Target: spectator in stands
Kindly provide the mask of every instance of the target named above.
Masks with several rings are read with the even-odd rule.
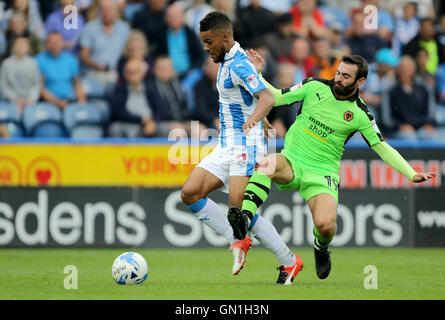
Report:
[[[40,96],[40,75],[38,66],[35,58],[29,56],[29,42],[28,38],[23,37],[15,39],[12,49],[12,55],[3,61],[0,70],[0,90],[2,94],[2,97],[11,102],[16,104],[18,112],[21,114],[23,109],[27,106],[36,103]]]
[[[149,46],[146,38],[144,33],[139,30],[132,30],[127,40],[127,42],[123,52],[123,54],[119,60],[117,68],[118,72],[118,82],[124,81],[124,68],[127,62],[131,59],[137,59],[143,61],[143,66],[146,70],[146,78],[152,75],[152,59],[149,53]]]
[[[32,32],[28,31],[27,22],[23,14],[21,13],[14,13],[9,19],[9,28],[6,32],[5,39],[6,37],[6,51],[4,57],[11,55],[12,46],[16,38],[26,37],[29,39],[30,51],[30,55],[34,56],[43,50],[43,45],[39,38]]]
[[[41,15],[42,21],[46,21],[47,17],[55,10],[57,9],[57,4],[55,0],[39,0],[40,13]]]
[[[268,33],[264,38],[264,43],[276,61],[281,61],[290,55],[292,43],[298,37],[293,31],[293,21],[291,13],[286,13],[276,18],[276,29]]]
[[[300,0],[292,6],[290,12],[293,17],[293,25],[295,32],[301,36],[310,38],[315,37],[320,37],[326,34],[326,30],[325,23],[321,10],[317,8],[317,0]]]
[[[276,74],[277,68],[277,62],[268,49],[262,40],[263,39],[257,38],[256,40],[251,42],[251,44],[250,48],[256,51],[262,56],[265,61],[265,65],[262,74],[265,79],[271,83],[274,79]]]
[[[172,59],[174,68],[177,75],[182,79],[193,69],[200,68],[203,61],[203,49],[198,37],[184,22],[184,11],[178,4],[171,4],[166,10],[165,17],[166,27],[163,31],[162,44],[160,49],[160,53],[167,55]]]
[[[293,64],[297,67],[295,75],[295,83],[299,83],[308,77],[315,76],[315,71],[314,73],[315,65],[309,57],[311,53],[310,45],[308,39],[301,37],[296,39],[295,39],[292,45],[290,57],[287,59],[279,60],[279,62],[289,62]]]
[[[434,115],[434,103],[431,96],[428,91],[426,85],[421,82],[416,81],[416,68],[414,60],[408,56],[403,56],[400,60],[400,64],[398,70],[398,77],[399,83],[389,91],[389,100],[392,118],[397,131],[394,137],[399,139],[412,140],[440,140],[439,135],[434,126],[433,113]]]
[[[360,55],[367,60],[368,64],[374,62],[374,58],[377,51],[381,48],[385,47],[385,41],[377,33],[372,30],[369,30],[364,27],[364,15],[362,9],[354,9],[351,13],[351,25],[345,30],[346,42],[350,48],[352,53],[355,54]]]
[[[287,131],[295,119],[296,115],[296,104],[291,105],[293,106],[274,107],[267,117],[270,122],[276,131],[276,138],[284,138]],[[285,88],[289,88],[295,85],[295,72],[297,71],[295,65],[288,63],[282,63],[278,65],[277,72],[277,76],[276,87],[281,89]]]
[[[7,126],[4,124],[0,124],[0,138],[9,138],[9,134]]]
[[[217,11],[219,11],[227,15],[232,22],[236,23],[237,19],[236,12],[236,1],[238,0],[210,0],[210,3],[213,8]]]
[[[234,27],[238,30],[238,41],[242,47],[247,47],[251,46],[252,41],[254,41],[258,38],[262,38],[266,34],[274,30],[275,26],[275,21],[276,19],[273,13],[260,5],[260,0],[250,0],[250,4],[246,7],[239,10],[237,22]]]
[[[417,17],[417,3],[409,1],[405,4],[403,11],[404,13],[402,18],[396,19],[395,25],[395,29],[392,43],[392,47],[395,53],[398,57],[402,51],[404,46],[416,36],[418,32],[420,27],[420,23]]]
[[[117,84],[110,98],[110,104],[112,112],[112,122],[109,127],[109,135],[112,137],[126,137],[130,138],[143,137],[151,137],[157,134],[158,127],[157,122],[161,120],[161,103],[159,95],[153,81],[146,80],[145,76],[146,72],[143,61],[139,59],[131,59],[125,64],[124,73],[125,81]]]
[[[330,41],[326,38],[321,37],[315,39],[312,41],[313,49],[313,54],[309,57],[315,65],[314,71],[317,77],[325,79],[331,79],[335,77],[336,71],[339,64],[341,60],[341,56],[336,57],[331,55],[331,45]]]
[[[426,66],[428,72],[433,75],[436,75],[437,69],[439,65],[445,62],[445,48],[440,42],[437,37],[435,33],[435,24],[434,20],[429,18],[421,19],[419,32],[403,49],[403,54],[408,55],[415,59],[419,50],[422,48],[426,49],[428,51],[429,59]]]
[[[351,51],[344,38],[344,30],[343,26],[339,23],[335,23],[329,28],[330,34],[329,38],[331,39],[331,55],[336,56],[350,55]]]
[[[429,18],[436,19],[436,15],[433,3],[433,0],[410,0],[410,2],[414,2],[417,7],[417,14],[420,19]],[[404,4],[406,4],[407,0],[393,0],[389,1],[390,9],[394,17],[399,18],[403,17]]]
[[[47,35],[46,42],[46,51],[42,52],[36,57],[42,77],[42,84],[41,95],[44,100],[57,106],[58,108],[63,109],[71,102],[77,102],[81,104],[86,103],[86,98],[79,75],[79,62],[77,57],[70,53],[63,51],[64,42],[61,34],[53,32]]]
[[[423,48],[421,48],[417,53],[416,59],[417,75],[428,87],[428,88],[434,92],[436,91],[436,80],[435,76],[430,73],[427,68],[427,66],[429,59],[429,54],[427,50]]]
[[[103,0],[76,0],[76,5],[81,13],[85,14],[85,19],[89,22],[96,19],[100,17],[100,10],[101,4],[99,3]],[[126,6],[126,0],[114,0],[115,3],[119,12],[122,12]]]
[[[292,0],[276,0],[272,1],[266,0],[261,0],[261,5],[265,8],[274,13],[275,16],[279,16],[290,11],[292,4],[296,1]]]
[[[145,33],[147,39],[150,45],[150,51],[155,58],[158,54],[159,56],[160,45],[162,41],[162,33],[158,31],[165,27],[164,18],[167,0],[146,0],[146,2],[142,8],[134,15],[132,23],[132,27],[140,30]]]
[[[85,78],[98,83],[106,89],[115,83],[117,79],[117,64],[130,32],[130,28],[127,23],[118,18],[118,8],[116,4],[113,0],[101,0],[100,5],[100,17],[86,24],[82,32],[80,40],[81,51],[80,52],[80,59],[86,67],[86,71]]]
[[[445,46],[445,14],[444,14],[440,16],[439,20],[439,24],[438,39],[442,46]]]
[[[76,1],[74,0],[59,0],[59,8],[54,11],[50,14],[45,22],[45,27],[46,33],[55,32],[62,34],[64,42],[64,49],[69,51],[73,53],[77,53],[79,49],[78,45],[81,32],[84,26],[85,22],[83,15],[77,12],[76,17],[73,17],[74,12],[71,9],[70,11],[68,6],[74,6]],[[67,19],[70,14],[71,19]]]
[[[202,78],[197,82],[194,88],[194,94],[195,108],[193,114],[193,120],[197,120],[207,128],[219,128],[219,95],[216,86],[217,76],[219,68],[219,64],[214,63],[212,59],[208,56],[203,66],[204,73]]]
[[[158,56],[154,63],[154,72],[156,85],[157,89],[160,94],[163,106],[162,111],[162,120],[158,124],[158,135],[162,137],[167,137],[172,129],[180,129],[190,133],[190,123],[186,122],[189,118],[189,112],[186,105],[186,98],[185,93],[175,72],[172,59],[167,56]]]
[[[27,23],[27,31],[34,33],[42,41],[45,37],[45,31],[42,19],[40,14],[38,0],[14,0],[12,6],[4,13],[2,28],[6,30],[9,20],[14,14],[19,13],[23,14]]]
[[[399,58],[388,48],[382,48],[376,53],[375,64],[371,64],[366,82],[360,90],[361,96],[371,112],[384,129],[391,127],[391,118],[389,108],[382,111],[382,100],[385,92],[391,89],[395,84],[396,68],[399,64]]]
[[[199,31],[200,21],[209,13],[216,10],[204,0],[193,0],[191,5],[185,8],[185,20],[188,27],[194,31],[199,36]]]

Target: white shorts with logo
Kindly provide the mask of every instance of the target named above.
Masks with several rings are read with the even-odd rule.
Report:
[[[219,144],[215,149],[200,162],[197,166],[206,170],[214,175],[222,181],[225,185],[219,189],[227,194],[229,191],[229,176],[251,176],[255,170],[259,162],[263,159],[267,152],[267,145],[241,146],[233,146],[221,147]]]

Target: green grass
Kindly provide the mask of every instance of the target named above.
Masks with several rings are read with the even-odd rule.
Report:
[[[227,249],[135,249],[148,260],[150,271],[147,282],[137,286],[120,286],[115,283],[111,275],[111,265],[115,257],[124,251],[131,251],[123,249],[0,249],[0,299],[160,299],[164,300],[177,299],[255,299],[401,299],[445,299],[445,249],[356,249],[336,248],[332,250],[333,269],[328,279],[320,280],[316,277],[312,248],[295,249],[305,263],[304,269],[297,277],[293,286],[279,286],[274,283],[279,273],[275,270],[278,261],[267,249],[255,248],[249,252],[247,265],[238,276],[231,276],[232,255]],[[372,264],[378,268],[378,290],[368,290],[364,289],[364,267]],[[68,290],[64,289],[64,278],[69,275],[63,272],[65,265],[75,265],[78,270],[78,290]]]

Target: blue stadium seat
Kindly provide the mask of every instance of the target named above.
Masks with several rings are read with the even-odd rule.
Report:
[[[76,139],[100,139],[103,135],[103,117],[99,108],[90,103],[82,105],[76,103],[72,103],[66,107],[63,113],[63,122],[71,138]]]
[[[54,105],[46,102],[42,102],[25,108],[23,114],[23,124],[27,135],[35,137],[52,137],[50,138],[65,137],[66,135],[62,121],[62,112]]]
[[[104,99],[89,99],[88,105],[89,104],[95,106],[100,111],[102,119],[102,122],[104,125],[109,123],[111,116],[110,106],[109,106],[108,102]]]
[[[445,106],[443,105],[436,105],[435,116],[436,124],[439,126],[445,126]]]
[[[11,138],[17,138],[25,136],[21,123],[21,119],[20,115],[17,110],[15,104],[8,102],[2,101],[0,104],[0,123],[6,124],[9,134]]]
[[[102,98],[106,96],[106,87],[102,84],[95,80],[90,78],[85,78],[83,79],[82,80],[82,85],[86,94],[88,98]]]

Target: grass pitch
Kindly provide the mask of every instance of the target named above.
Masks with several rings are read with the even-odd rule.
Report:
[[[330,276],[324,280],[319,280],[316,275],[312,248],[294,249],[305,262],[303,271],[298,275],[292,286],[279,286],[275,284],[278,275],[276,258],[264,248],[254,248],[249,251],[248,260],[245,267],[238,276],[231,275],[232,255],[227,249],[33,249],[0,249],[0,299],[147,299],[151,300],[226,299],[270,300],[325,299],[445,299],[445,249],[360,249],[332,248],[333,267]],[[120,286],[115,283],[111,274],[111,266],[115,258],[124,251],[137,251],[145,257],[149,265],[150,272],[148,278],[141,286]],[[63,272],[66,265],[75,265],[78,271],[78,289],[64,289],[64,280],[68,275]],[[364,289],[364,281],[368,275],[363,272],[368,264],[377,267],[377,289]]]

